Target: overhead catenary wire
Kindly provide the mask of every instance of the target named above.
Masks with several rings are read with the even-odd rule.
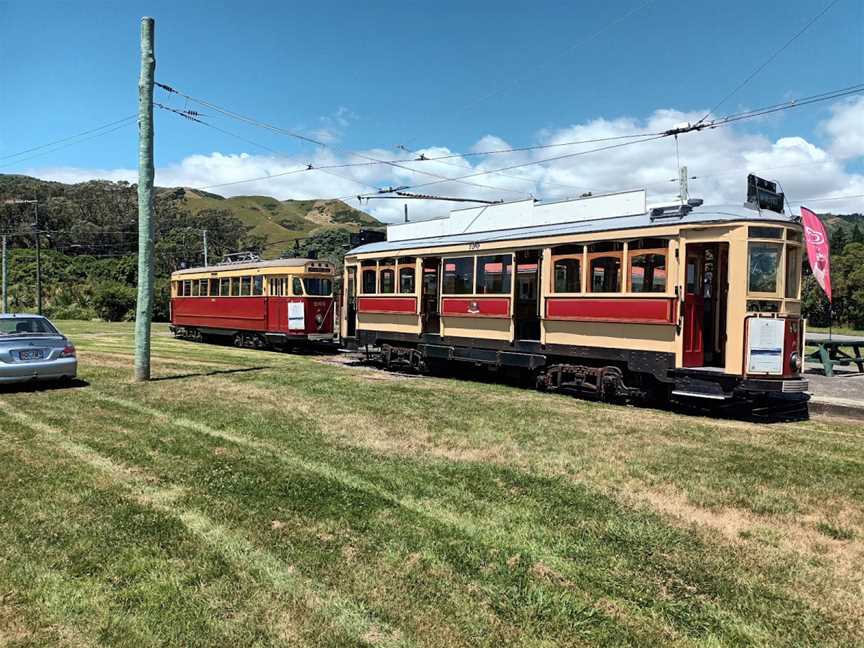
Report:
[[[714,129],[734,122],[753,118],[774,112],[796,108],[818,102],[864,92],[864,83],[831,92],[798,100],[794,100],[781,104],[737,114],[728,119],[724,118],[704,123],[688,124],[667,130],[656,136],[639,139],[603,147],[511,165],[494,169],[480,171],[463,176],[459,179],[478,177],[498,171],[505,171],[575,157],[589,153],[593,153],[656,140],[685,133]],[[429,182],[400,187],[401,190],[419,188],[439,184],[439,182]],[[380,193],[391,193],[386,190]]]
[[[89,135],[110,127],[135,119],[136,115],[133,114],[88,130],[40,145],[36,146],[13,153],[0,156],[0,160],[4,160],[9,158],[18,157],[22,155],[50,147],[81,137]]]
[[[443,180],[451,181],[450,178],[404,165],[403,163],[379,159],[364,153],[353,151],[348,151],[342,148],[302,134],[223,108],[211,102],[191,96],[165,84],[156,82],[156,85],[167,92],[176,94],[207,108],[221,113],[243,122],[325,148],[342,152],[368,161],[391,166],[419,174],[437,178]],[[481,188],[527,195],[523,192],[500,187],[496,187],[463,181],[455,180],[457,182]]]
[[[17,159],[12,162],[0,165],[0,168],[8,168],[41,156],[50,153],[54,152],[113,133],[134,124],[134,116],[131,118],[127,118],[118,125],[111,128],[83,138],[76,139],[49,149],[44,149],[37,153],[26,157]]]
[[[864,92],[864,84],[860,84],[729,115],[711,122],[691,124],[666,131],[639,133],[555,143],[452,154],[437,156],[428,156],[421,154],[417,158],[384,161],[373,158],[357,163],[350,162],[331,165],[317,165],[309,164],[283,172],[198,187],[203,190],[266,180],[316,170],[387,164],[395,166],[404,162],[425,162],[476,156],[493,155],[538,150],[596,142],[623,140],[636,143],[671,135],[710,129],[775,112],[796,108],[820,102]],[[568,155],[531,161],[521,164],[486,170],[454,178],[442,178],[437,182],[401,186],[396,189],[405,189],[440,184],[444,182],[460,182],[464,184],[466,179],[561,159],[616,147],[601,147]],[[243,116],[238,116],[244,121],[278,132],[284,131],[300,138],[327,147],[325,143]],[[204,100],[199,100],[164,84],[157,84],[168,92],[175,93],[197,103],[222,110],[230,116],[236,113],[222,109]],[[499,191],[503,188],[479,185],[483,188]],[[403,167],[413,172],[422,173],[418,168]],[[339,196],[343,201],[354,196]],[[386,190],[379,190],[375,193],[391,193]],[[351,154],[363,157],[361,153],[351,152]]]
[[[243,141],[252,145],[268,151],[276,155],[286,156],[286,153],[270,147],[266,145],[214,125],[209,122],[202,119],[200,113],[193,111],[176,109],[154,101],[154,105],[164,110],[171,112],[222,133]],[[322,168],[308,164],[303,168],[301,168],[296,171],[307,171],[311,170],[318,171],[349,181],[367,188],[375,188],[374,186],[360,181],[355,178],[336,173]],[[208,187],[201,187],[201,189],[213,188],[213,185]]]
[[[826,13],[840,1],[838,0],[833,0],[814,16],[797,32],[778,49],[773,52],[765,61],[758,66],[737,86],[709,110],[699,121],[700,124],[709,118],[717,109],[734,96],[749,83],[795,41],[801,36]]]

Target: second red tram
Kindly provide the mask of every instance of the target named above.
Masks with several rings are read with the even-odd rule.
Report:
[[[174,272],[171,277],[171,330],[178,337],[201,341],[209,337],[231,339],[236,346],[259,348],[267,347],[282,348],[305,342],[334,341],[335,302],[333,296],[334,266],[328,262],[303,258],[290,258],[264,261],[258,260],[186,269]]]

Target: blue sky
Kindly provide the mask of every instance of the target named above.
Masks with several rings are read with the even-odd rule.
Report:
[[[344,149],[385,152],[397,145],[464,152],[490,136],[514,146],[537,143],[602,119],[642,127],[664,110],[694,116],[717,102],[826,5],[828,0],[693,2],[663,0],[607,2],[401,2],[397,3],[201,2],[0,2],[0,157],[133,114],[136,110],[139,20],[143,14],[156,17],[157,79],[194,95],[284,127],[323,136]],[[864,82],[864,2],[842,0],[717,112],[723,114]],[[136,163],[135,127],[130,126],[105,136],[30,159],[0,159],[0,172],[26,172],[56,177],[58,169],[105,171],[134,170]],[[167,113],[157,112],[156,164],[161,170],[179,166],[190,156],[266,155],[274,165],[272,153]],[[826,152],[837,145],[824,125],[833,115],[830,104],[820,104],[734,128],[741,143],[762,137],[763,146],[796,136]],[[284,153],[284,163],[321,157],[315,147],[214,116],[212,123]],[[840,166],[845,174],[861,174],[861,155],[845,155]],[[681,138],[683,156],[702,145]],[[182,108],[183,102],[157,92],[157,99]],[[273,192],[287,198],[292,189],[280,186]],[[374,187],[387,178],[368,176]]]

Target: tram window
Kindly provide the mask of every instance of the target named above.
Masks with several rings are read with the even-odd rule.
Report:
[[[191,285],[192,291],[191,296],[195,297],[200,296],[200,284],[198,280],[192,282],[192,287]]]
[[[748,229],[748,234],[749,238],[768,239],[783,239],[783,229],[781,228],[758,226],[750,226]]]
[[[462,257],[460,258],[450,258],[444,260],[444,273],[442,290],[442,294],[473,294],[474,286],[474,257]]]
[[[251,296],[251,277],[245,276],[240,278],[240,296]]]
[[[380,288],[379,292],[383,294],[391,294],[395,292],[395,272],[392,268],[380,269]]]
[[[287,296],[287,279],[283,278],[277,278],[275,279],[271,279],[271,290],[270,294],[273,296]]]
[[[263,295],[263,277],[259,276],[252,277],[252,295],[259,296]]]
[[[555,261],[554,266],[554,282],[555,280],[554,292],[559,293],[576,293],[581,292],[581,263],[579,259],[560,259]]]
[[[209,288],[209,296],[219,296],[219,279],[210,279],[209,282],[210,283]]]
[[[621,259],[617,256],[603,256],[594,258],[590,262],[591,292],[620,292],[621,264]]]
[[[399,294],[413,294],[415,291],[415,269],[412,267],[402,267],[399,271]]]
[[[376,270],[369,268],[371,269],[364,269],[362,273],[362,292],[365,294],[372,294],[376,293]]]
[[[219,296],[230,296],[230,282],[231,282],[230,278],[221,278],[219,286]]]
[[[748,291],[752,293],[775,293],[777,289],[777,281],[778,269],[781,253],[781,245],[773,243],[754,243],[750,242],[748,250]]]
[[[507,294],[511,293],[512,275],[512,255],[498,255],[482,256],[477,258],[477,294]]]
[[[787,245],[786,252],[785,294],[786,298],[796,299],[798,295],[801,273],[800,260],[800,248],[796,246]]]
[[[332,292],[332,281],[326,278],[312,277],[308,277],[303,280],[305,288],[306,295],[319,296],[329,296]]]
[[[630,290],[635,293],[644,292],[666,292],[666,254],[645,253],[631,255],[630,267]]]
[[[302,280],[298,277],[294,277],[292,280],[292,294],[295,296],[303,296],[303,289]]]
[[[231,296],[240,296],[240,277],[234,277],[230,279],[231,283],[230,288],[230,292]]]
[[[802,242],[802,232],[797,230],[787,229],[787,240],[800,243]]]

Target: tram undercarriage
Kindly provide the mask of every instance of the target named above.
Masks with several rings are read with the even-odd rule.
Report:
[[[748,404],[751,412],[799,414],[806,411],[806,380],[755,380],[727,374],[717,370],[701,372],[675,370],[666,354],[609,349],[594,349],[594,354],[587,353],[579,346],[566,355],[553,355],[539,351],[467,347],[425,343],[411,345],[368,334],[359,337],[366,348],[367,360],[376,362],[386,369],[419,373],[436,373],[447,366],[470,365],[491,371],[516,372],[531,378],[535,387],[540,390],[611,402],[654,403],[680,403],[689,408],[720,410]]]

